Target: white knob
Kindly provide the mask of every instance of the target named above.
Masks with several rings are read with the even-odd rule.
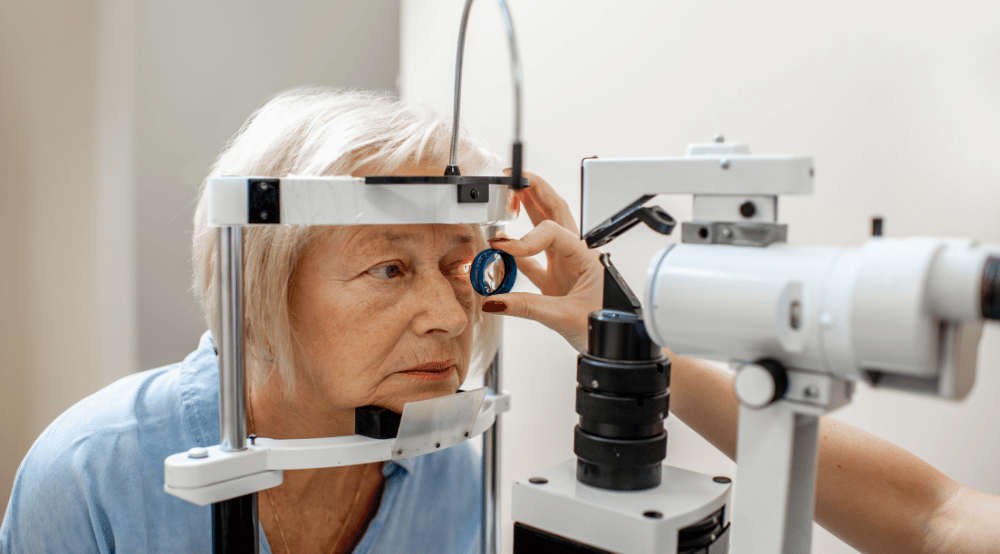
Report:
[[[771,404],[783,396],[787,389],[787,377],[781,367],[776,364],[763,365],[754,363],[744,365],[739,371],[734,382],[734,389],[741,403],[752,409],[761,409]]]
[[[206,448],[200,447],[194,447],[189,450],[188,454],[189,458],[196,459],[200,459],[208,457],[209,454]]]

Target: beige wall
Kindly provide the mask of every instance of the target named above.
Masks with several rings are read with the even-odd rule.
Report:
[[[100,6],[98,2],[60,1],[46,3],[4,2],[0,8],[0,126],[2,166],[4,171],[2,320],[2,429],[4,446],[0,460],[0,501],[6,502],[15,468],[32,440],[57,415],[76,400],[106,384],[114,369],[101,366],[106,354],[96,320],[114,308],[101,309],[98,301],[102,284],[98,264],[103,253],[98,246],[101,219],[116,215],[98,203],[103,191],[98,182],[98,149],[104,148],[108,130],[97,125],[99,97],[109,91],[98,81],[98,47]]]
[[[789,223],[792,243],[858,245],[867,237],[870,215],[885,215],[887,236],[925,235],[972,237],[1000,244],[1000,33],[1000,4],[993,0],[958,0],[949,3],[857,0],[805,2],[787,0],[692,2],[577,0],[510,0],[524,65],[525,153],[528,168],[548,178],[578,212],[580,159],[584,157],[681,156],[688,142],[708,141],[718,132],[758,153],[812,154],[817,170],[815,195],[781,201],[780,220]],[[1000,334],[993,323],[984,336],[977,387],[963,404],[861,388],[852,405],[834,415],[912,450],[961,483],[1000,495],[1000,402]],[[509,480],[573,457],[575,355],[556,334],[526,321],[505,323],[505,383],[514,395],[513,410],[504,419],[504,514],[509,514]],[[506,157],[512,128],[508,56],[496,3],[476,2],[470,24],[462,107],[463,123]],[[428,40],[427,36],[454,36],[464,0],[403,0],[401,89],[405,97],[450,109],[454,40]],[[734,474],[731,463],[674,418],[669,418],[668,462],[701,472]],[[641,290],[647,264],[655,251],[670,242],[641,227],[606,248],[633,287]],[[690,218],[690,197],[656,199],[678,219]],[[853,551],[824,532],[817,535],[814,552],[827,554]],[[508,232],[519,237],[531,224],[518,221]]]
[[[134,79],[132,15],[130,1],[102,0],[91,2],[61,2],[45,5],[5,2],[1,10],[0,116],[2,123],[0,154],[6,177],[4,184],[3,247],[2,364],[3,396],[2,425],[5,448],[0,459],[0,502],[6,503],[15,469],[34,438],[66,407],[130,371],[135,367],[131,232],[131,83]]]
[[[76,401],[127,373],[180,360],[194,345],[205,326],[190,294],[188,250],[195,192],[211,161],[248,115],[270,95],[302,83],[395,91],[398,66],[399,0],[361,2],[293,1],[216,1],[53,0],[45,2],[0,1],[0,169],[4,176],[0,191],[0,442],[0,506],[5,507],[16,468],[34,439],[56,416]]]
[[[136,170],[136,231],[138,334],[138,367],[145,369],[176,362],[196,347],[198,338],[206,329],[200,308],[191,292],[189,252],[195,194],[216,155],[253,110],[274,94],[300,84],[396,91],[399,49],[399,0],[348,2],[301,0],[279,2],[232,0],[175,0],[139,3]]]

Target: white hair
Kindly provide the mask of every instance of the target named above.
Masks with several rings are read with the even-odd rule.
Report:
[[[270,177],[392,174],[405,169],[435,167],[443,171],[450,157],[451,122],[429,110],[379,93],[347,91],[316,87],[300,87],[277,94],[251,116],[216,159],[208,176],[235,175]],[[294,393],[296,363],[292,347],[295,339],[288,311],[289,286],[293,272],[310,242],[327,228],[284,225],[260,225],[244,229],[243,309],[248,375],[260,383],[277,371],[289,395]],[[217,234],[207,221],[206,179],[201,188],[195,218],[192,250],[195,290],[214,336],[218,336],[217,295],[215,268]],[[484,370],[492,360],[499,344],[499,317],[482,313],[478,303],[474,303],[471,372],[474,376]],[[464,132],[459,135],[457,162],[462,174],[499,174],[500,159],[468,138]],[[476,247],[485,248],[485,237],[478,233]]]

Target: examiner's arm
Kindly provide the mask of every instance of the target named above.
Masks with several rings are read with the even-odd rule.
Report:
[[[826,417],[821,418],[815,520],[859,551],[875,554],[983,554],[1000,552],[1000,498],[962,486],[907,451],[884,440],[846,424]],[[578,237],[569,207],[544,180],[527,173],[533,185],[519,195],[536,228],[519,240],[493,241],[492,246],[515,255],[524,274],[541,289],[543,296],[521,292],[494,296],[484,302],[484,310],[535,320],[557,331],[580,351],[586,346],[587,313],[601,307],[603,272],[595,251],[588,250]],[[735,459],[739,406],[729,373],[698,360],[667,354],[672,358],[671,411],[730,458]],[[545,268],[529,257],[544,251],[549,262]]]
[[[834,419],[825,417],[820,420],[820,437],[815,518],[818,523],[861,552],[913,554],[917,553],[982,554],[1000,552],[1000,498],[962,486],[911,453],[887,441]],[[739,404],[732,387],[732,375],[700,360],[675,356],[668,352],[672,360],[671,389],[671,412],[728,456],[735,460]]]

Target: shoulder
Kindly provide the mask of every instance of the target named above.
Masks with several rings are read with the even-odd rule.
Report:
[[[147,509],[159,510],[161,515],[186,512],[182,502],[163,493],[163,461],[166,456],[190,448],[195,441],[182,399],[185,389],[185,372],[195,371],[188,357],[185,362],[128,376],[82,400],[58,417],[38,438],[19,467],[0,535],[0,552],[102,552],[115,550],[114,542],[126,528],[126,535],[141,542],[151,531]]]

